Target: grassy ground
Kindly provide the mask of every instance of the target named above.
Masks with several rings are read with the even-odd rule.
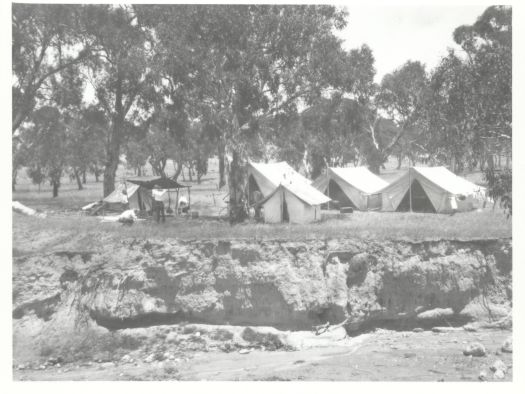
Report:
[[[128,226],[117,223],[100,223],[100,218],[83,216],[79,213],[81,207],[102,197],[102,184],[90,179],[84,190],[77,190],[76,183],[65,180],[58,198],[52,198],[49,186],[43,187],[41,191],[21,176],[13,199],[33,208],[48,212],[48,219],[37,219],[17,214],[13,216],[15,240],[32,239],[34,234],[41,233],[43,245],[60,245],[63,240],[74,239],[98,239],[106,236],[118,239],[130,237],[143,238],[174,238],[187,239],[210,238],[301,239],[349,237],[380,239],[426,240],[431,239],[470,239],[511,237],[512,227],[511,222],[500,209],[491,207],[481,210],[450,215],[436,214],[359,212],[343,216],[325,214],[324,220],[318,223],[303,225],[280,224],[276,225],[250,223],[232,226],[217,217],[226,214],[225,203],[226,191],[217,189],[218,179],[217,160],[210,160],[210,173],[203,178],[201,183],[185,182],[192,185],[191,193],[192,209],[199,211],[201,219],[167,218],[166,224],[157,224],[149,220]],[[397,170],[392,162],[381,175],[388,182],[400,176],[404,169]],[[477,182],[481,180],[480,173],[466,174],[467,178]],[[118,179],[122,179],[127,175],[125,169],[119,168]]]
[[[95,182],[95,178],[89,175],[83,190],[78,190],[77,183],[67,177],[63,178],[58,197],[53,198],[51,192],[51,186],[47,184],[42,184],[40,189],[27,178],[25,171],[21,171],[17,183],[12,199],[32,208],[50,213],[78,213],[81,207],[103,198],[102,182]],[[203,177],[200,184],[195,181],[189,182],[186,172],[185,176],[186,181],[179,177],[178,181],[191,186],[191,198],[192,208],[199,211],[203,215],[217,215],[225,205],[224,199],[227,191],[218,189],[218,163],[216,159],[211,159],[209,165],[210,169],[208,174]],[[133,172],[125,169],[121,164],[117,173],[117,183],[121,182],[127,177],[136,176]],[[148,166],[146,175],[152,175],[151,170]],[[168,174],[173,174],[172,169],[168,167]]]
[[[355,238],[379,240],[401,240],[414,241],[448,239],[458,239],[463,240],[501,238],[511,237],[511,221],[506,219],[502,212],[487,209],[480,212],[459,213],[453,216],[445,215],[409,213],[387,213],[357,212],[345,218],[331,218],[315,224],[300,225],[279,224],[275,225],[250,223],[231,226],[224,220],[198,219],[179,219],[169,218],[165,224],[157,224],[151,221],[138,222],[130,227],[119,223],[100,223],[100,219],[93,217],[52,216],[45,219],[40,219],[14,214],[14,254],[49,252],[53,250],[96,250],[102,245],[128,238],[149,239],[181,239],[185,240],[202,239],[271,239],[300,240],[350,237]]]

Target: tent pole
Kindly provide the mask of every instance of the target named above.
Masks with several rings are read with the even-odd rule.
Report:
[[[280,194],[280,210],[281,212],[280,217],[280,221],[281,223],[284,222],[284,192],[280,191],[279,196]]]
[[[412,182],[411,177],[411,169],[409,166],[409,208],[411,213],[412,211],[412,195],[411,186]]]
[[[179,198],[179,188],[177,188],[176,204],[176,208],[175,212],[176,211],[175,215],[178,216],[178,212]]]
[[[250,179],[248,176],[248,182],[247,186],[248,192],[248,205],[252,204],[251,203],[250,198],[251,198],[250,189]]]
[[[328,186],[328,197],[332,198],[330,196],[330,176],[329,178],[328,170],[327,170]],[[328,210],[332,209],[331,208],[331,201],[328,201]]]

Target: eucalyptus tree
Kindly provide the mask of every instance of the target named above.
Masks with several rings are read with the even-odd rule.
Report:
[[[83,6],[44,4],[12,4],[12,71],[13,75],[12,90],[12,133],[14,134],[34,110],[43,94],[43,90],[48,87],[51,79],[58,73],[66,71],[73,66],[78,65],[89,58],[91,43],[90,36],[85,34],[81,26]]]
[[[454,32],[454,39],[462,48],[465,59],[464,64],[469,74],[469,100],[467,104],[470,108],[468,120],[473,138],[471,142],[471,146],[474,152],[480,155],[488,153],[490,167],[492,155],[503,146],[510,149],[512,134],[512,8],[508,6],[492,6],[487,8],[474,24],[458,27]]]
[[[399,68],[384,76],[375,99],[377,106],[387,119],[393,123],[397,131],[394,135],[381,149],[380,161],[372,167],[377,171],[377,164],[381,165],[396,149],[401,157],[408,156],[413,163],[419,154],[428,154],[425,144],[427,133],[426,103],[429,98],[429,81],[424,65],[418,61],[408,61]],[[385,126],[389,122],[383,121]],[[381,117],[377,114],[377,119]],[[375,135],[371,131],[371,136]]]
[[[109,126],[106,137],[103,189],[104,197],[114,191],[115,177],[123,145],[127,133],[136,122],[142,122],[148,115],[151,105],[151,101],[155,96],[155,85],[154,74],[150,65],[153,54],[153,42],[148,32],[139,25],[134,8],[130,5],[88,5],[83,14],[83,24],[85,31],[92,39],[92,50],[94,55],[90,59],[89,68],[86,72],[94,89],[96,103],[105,113]]]
[[[510,147],[512,135],[512,11],[510,7],[500,6],[491,6],[471,25],[460,26],[454,32],[454,40],[462,47],[461,51],[450,51],[432,73],[430,85],[432,96],[427,108],[429,121],[430,133],[429,147],[434,150],[434,154],[450,164],[456,171],[460,170],[466,165],[473,166],[479,163],[482,168],[485,161],[492,167],[492,155],[502,146]]]
[[[154,29],[159,42],[176,61],[176,66],[169,71],[177,70],[176,87],[191,86],[184,96],[193,105],[187,110],[194,113],[194,117],[213,125],[219,130],[219,148],[231,157],[228,180],[230,196],[230,218],[233,223],[245,218],[243,162],[249,157],[252,146],[260,141],[258,123],[263,119],[297,111],[298,102],[309,102],[338,78],[338,73],[332,71],[334,49],[340,48],[340,42],[332,32],[345,26],[345,13],[332,6],[214,5],[196,6],[160,6],[143,8],[144,21]],[[192,83],[183,85],[189,79]]]

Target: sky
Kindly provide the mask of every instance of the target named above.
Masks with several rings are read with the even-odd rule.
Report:
[[[456,27],[466,24],[473,24],[488,6],[486,5],[461,5],[457,6],[449,5],[441,6],[437,5],[415,6],[416,5],[374,6],[350,5],[346,7],[349,13],[347,28],[337,33],[344,41],[344,49],[356,48],[366,43],[372,50],[375,58],[376,76],[376,82],[380,82],[384,75],[393,71],[409,60],[418,60],[425,64],[429,70],[438,64],[442,56],[447,55],[447,48],[460,49],[453,41],[452,34]]]

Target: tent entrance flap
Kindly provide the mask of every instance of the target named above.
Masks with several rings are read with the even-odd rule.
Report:
[[[405,212],[410,211],[410,196],[412,200],[412,211],[416,212],[429,213],[436,213],[436,210],[432,203],[427,194],[417,179],[414,179],[411,186],[407,191],[404,196],[397,208],[396,211],[401,212]]]
[[[259,200],[255,197],[258,193],[262,195],[262,193],[255,179],[252,174],[250,174],[248,180],[248,185],[249,195],[248,197],[250,206],[252,204],[253,204]]]
[[[328,191],[328,195],[333,201],[329,204],[337,209],[343,207],[350,207],[354,209],[357,209],[356,205],[352,202],[350,198],[346,195],[338,183],[331,179],[330,179],[327,187]]]
[[[285,194],[284,192],[282,198],[283,198],[282,209],[282,221],[286,223],[288,223],[290,220],[287,203],[286,201]]]

